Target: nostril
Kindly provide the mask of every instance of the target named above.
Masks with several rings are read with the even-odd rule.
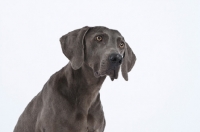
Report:
[[[113,55],[112,54],[109,58],[110,61],[115,62],[117,60],[115,56]]]
[[[116,57],[112,57],[111,61],[116,62],[117,60],[117,58]]]
[[[119,64],[123,63],[122,62],[122,60],[119,60]]]

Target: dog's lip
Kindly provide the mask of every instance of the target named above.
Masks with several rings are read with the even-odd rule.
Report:
[[[94,76],[98,78],[99,76],[100,78],[100,76],[99,72],[95,71],[94,74]]]
[[[107,74],[110,76],[111,76],[116,79],[117,79],[117,72],[116,74],[117,70],[115,69],[110,69]]]
[[[94,76],[96,77],[105,76],[107,75],[106,72],[102,72],[104,73],[99,72],[95,71],[97,72],[94,72]]]
[[[115,68],[110,68],[107,70],[103,72],[96,72],[98,71],[94,72],[94,74],[97,78],[98,75],[98,77],[103,76],[110,75],[108,76],[113,75],[114,78],[116,78],[117,73],[116,75],[117,69],[117,67],[113,67]]]

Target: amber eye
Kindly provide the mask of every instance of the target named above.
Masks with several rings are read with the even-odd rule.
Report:
[[[97,36],[96,39],[98,41],[102,41],[103,38],[101,36]]]
[[[120,48],[124,48],[125,45],[124,42],[121,42],[119,45]]]

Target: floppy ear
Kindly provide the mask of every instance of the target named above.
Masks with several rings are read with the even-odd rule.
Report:
[[[70,60],[72,68],[75,70],[79,69],[82,65],[84,60],[84,39],[86,34],[89,29],[89,27],[85,26],[87,27],[84,27],[80,29],[75,30],[65,35],[60,38],[60,42],[61,44],[62,50],[65,56]]]
[[[126,45],[124,54],[123,58],[124,56],[122,63],[121,70],[123,78],[127,81],[128,81],[128,72],[130,72],[134,65],[136,60],[136,57],[132,50],[126,42]]]

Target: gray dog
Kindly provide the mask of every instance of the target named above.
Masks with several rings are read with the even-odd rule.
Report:
[[[97,27],[85,27],[73,31],[61,37],[60,40],[63,53],[70,61],[68,64],[59,71],[52,75],[43,88],[32,100],[28,105],[20,117],[15,127],[14,132],[103,132],[105,127],[105,120],[100,98],[99,90],[107,75],[113,80],[118,78],[118,73],[121,64],[122,77],[126,80],[128,80],[128,72],[130,72],[136,60],[136,57],[129,46],[125,41],[122,35],[118,31],[99,26]]]

